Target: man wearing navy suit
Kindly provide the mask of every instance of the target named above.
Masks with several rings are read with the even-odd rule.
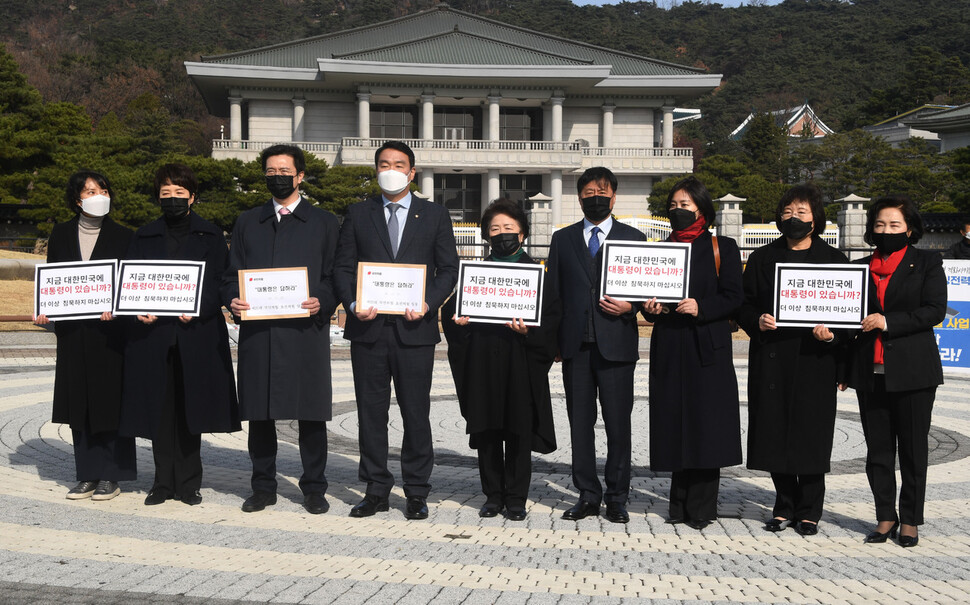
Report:
[[[405,433],[401,450],[401,470],[406,501],[405,516],[409,519],[424,519],[428,517],[427,499],[433,462],[433,452],[429,413],[435,343],[439,343],[438,310],[457,283],[459,260],[450,216],[443,206],[413,197],[408,188],[415,175],[415,153],[403,142],[387,141],[374,155],[382,196],[371,198],[350,207],[342,225],[336,259],[335,280],[338,297],[349,312],[343,337],[351,341],[351,356],[358,412],[360,457],[359,478],[366,483],[365,498],[351,510],[351,517],[366,517],[388,509],[388,498],[395,479],[387,468],[388,448],[387,427],[392,379]],[[408,309],[403,316],[379,314],[376,308],[359,308],[356,303],[358,262],[417,264],[426,266],[425,302],[422,309]]]
[[[631,416],[633,405],[634,370],[638,359],[638,335],[636,310],[630,302],[599,296],[603,242],[608,239],[646,241],[643,232],[612,219],[611,212],[616,200],[617,180],[611,171],[603,167],[594,167],[585,171],[576,184],[585,219],[554,233],[547,265],[550,284],[562,299],[563,315],[559,331],[559,344],[571,437],[573,483],[580,494],[580,501],[562,515],[565,520],[576,520],[599,515],[601,500],[606,502],[606,517],[610,522],[625,523],[630,519],[626,509],[631,473]],[[607,438],[608,453],[605,468],[606,493],[597,477],[594,432],[597,416],[597,392],[599,396]]]

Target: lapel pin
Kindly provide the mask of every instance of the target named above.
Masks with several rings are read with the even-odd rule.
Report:
[[[414,217],[415,218],[419,218],[419,214],[415,214]]]

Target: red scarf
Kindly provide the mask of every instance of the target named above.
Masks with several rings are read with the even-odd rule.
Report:
[[[706,217],[702,215],[690,226],[680,231],[671,231],[670,240],[675,242],[688,243],[692,242],[702,233],[706,230]]]
[[[870,271],[874,277],[876,288],[877,297],[881,307],[885,311],[885,294],[891,277],[897,268],[906,252],[908,246],[885,257],[877,250],[870,261]],[[882,333],[880,329],[875,343],[874,354],[874,364],[884,364],[884,350]]]

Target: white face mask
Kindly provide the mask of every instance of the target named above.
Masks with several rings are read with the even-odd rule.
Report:
[[[965,239],[970,240],[970,231],[969,231],[964,235]]]
[[[81,200],[81,208],[84,213],[90,216],[97,217],[105,216],[109,212],[110,206],[110,199],[108,196],[99,194]]]
[[[395,195],[405,190],[409,184],[408,174],[403,173],[392,169],[380,172],[377,176],[379,185],[382,191],[389,195]]]

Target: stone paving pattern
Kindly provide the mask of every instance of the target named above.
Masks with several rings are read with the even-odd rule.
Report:
[[[333,369],[335,416],[330,424],[329,513],[313,517],[303,510],[297,479],[301,472],[294,425],[280,422],[279,503],[261,513],[245,514],[238,509],[249,492],[250,467],[245,432],[204,436],[203,504],[192,508],[174,501],[148,508],[141,503],[153,480],[150,442],[138,440],[139,480],[122,484],[123,494],[108,502],[67,501],[64,494],[75,482],[69,427],[49,423],[54,357],[52,345],[0,343],[0,550],[0,603],[21,603],[359,603],[554,604],[660,602],[859,603],[968,603],[970,594],[970,376],[949,373],[935,403],[925,524],[917,548],[904,550],[894,543],[863,545],[875,519],[863,465],[865,449],[854,393],[840,394],[832,473],[827,478],[826,510],[817,536],[804,538],[790,530],[774,535],[761,530],[774,498],[769,476],[740,467],[724,469],[719,500],[720,520],[702,532],[665,524],[669,475],[649,471],[647,360],[637,368],[631,523],[617,526],[600,518],[571,523],[559,517],[577,498],[569,477],[569,443],[560,368],[555,366],[551,376],[560,450],[536,457],[528,519],[519,523],[476,516],[483,501],[474,453],[468,447],[443,347],[439,347],[434,376],[432,420],[437,455],[428,521],[408,521],[403,517],[404,493],[395,487],[389,512],[361,520],[347,517],[363,490],[357,478],[357,434],[352,374],[346,347],[335,346]],[[391,443],[400,442],[400,419],[392,410]],[[744,407],[746,360],[736,359]]]

